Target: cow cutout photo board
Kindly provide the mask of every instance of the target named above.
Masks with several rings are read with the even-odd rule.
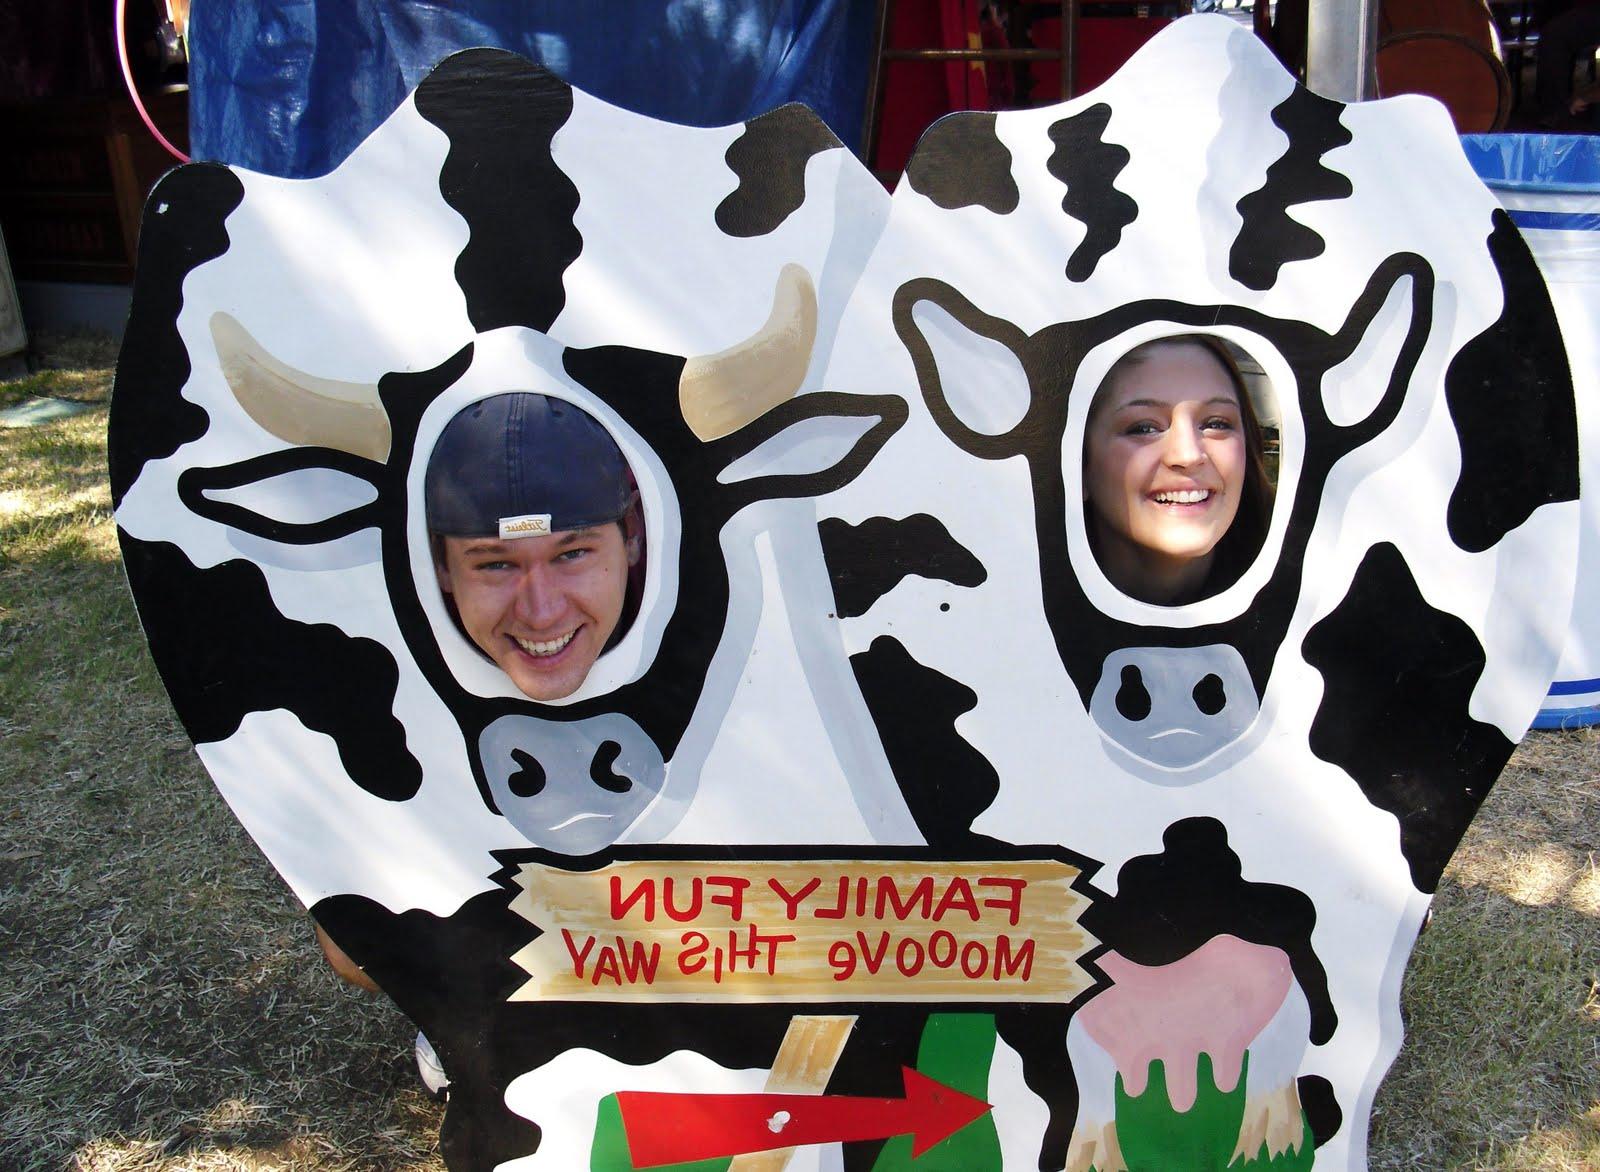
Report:
[[[1034,1170],[1363,1168],[1371,1100],[1400,1043],[1400,977],[1443,866],[1537,707],[1553,669],[1575,566],[1577,469],[1571,381],[1548,298],[1523,242],[1465,163],[1443,108],[1416,98],[1344,106],[1299,88],[1254,38],[1221,17],[1193,17],[1166,29],[1100,89],[1057,107],[947,117],[928,130],[892,196],[801,106],[715,130],[668,125],[606,105],[509,53],[475,49],[450,57],[334,172],[294,182],[207,164],[177,169],[151,195],[110,425],[113,490],[128,576],[159,671],[207,769],[238,817],[316,919],[431,1038],[452,1081],[441,1143],[451,1169]],[[508,403],[550,413],[621,456],[637,507],[603,514],[579,546],[520,561],[591,524],[536,501],[485,538],[449,536],[434,511],[430,463],[461,427],[508,452]],[[466,576],[585,574],[599,566],[624,610],[535,588],[484,619]]]

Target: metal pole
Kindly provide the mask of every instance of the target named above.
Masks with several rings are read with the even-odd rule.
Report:
[[[1365,100],[1376,97],[1375,58],[1377,35],[1377,0],[1309,0],[1307,43],[1307,87],[1320,95],[1345,102]]]

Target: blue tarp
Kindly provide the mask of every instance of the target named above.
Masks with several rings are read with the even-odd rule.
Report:
[[[412,91],[438,61],[455,50],[484,45],[510,49],[544,65],[578,88],[622,107],[673,122],[710,127],[738,122],[793,100],[808,104],[853,149],[860,141],[874,6],[849,0],[606,0],[597,4],[567,0],[260,0],[242,5],[196,0],[189,25],[191,155],[285,177],[311,177],[331,170]]]
[[[1462,145],[1470,165],[1487,186],[1494,190],[1519,228],[1593,232],[1600,229],[1600,137],[1584,135],[1532,134],[1475,134],[1462,136]]]
[[[1502,134],[1463,134],[1461,141],[1470,165],[1487,186],[1500,190],[1600,193],[1600,136],[1549,134]]]

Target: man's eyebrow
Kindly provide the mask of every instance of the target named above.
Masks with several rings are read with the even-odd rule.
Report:
[[[562,546],[566,546],[580,541],[592,539],[599,530],[598,525],[579,529],[564,531],[560,536],[558,544]]]
[[[506,547],[504,543],[496,540],[487,540],[473,543],[463,548],[461,552],[465,556],[485,554],[496,554],[506,552]]]

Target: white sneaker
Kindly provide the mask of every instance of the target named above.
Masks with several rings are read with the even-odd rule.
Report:
[[[432,1045],[423,1033],[418,1032],[415,1045],[415,1057],[420,1078],[431,1097],[438,1101],[443,1101],[448,1098],[449,1079]]]

